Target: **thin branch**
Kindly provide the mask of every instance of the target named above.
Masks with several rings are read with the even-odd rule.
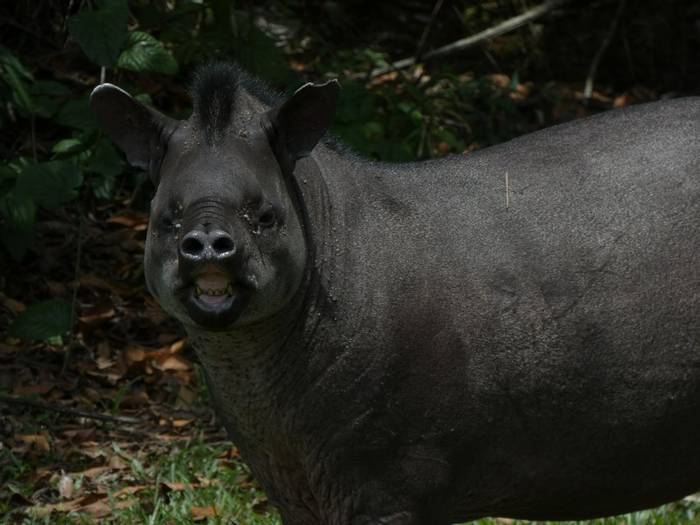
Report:
[[[420,60],[427,61],[437,59],[463,51],[484,41],[504,34],[514,30],[534,20],[543,16],[552,10],[569,2],[571,0],[547,0],[542,4],[486,30],[468,37],[425,53]],[[385,67],[375,69],[371,73],[371,77],[379,76],[395,70],[404,69],[417,63],[415,57],[410,57],[395,62]]]
[[[605,52],[613,39],[626,5],[626,0],[619,0],[618,7],[605,38],[595,55],[591,64],[584,88],[584,103],[588,103],[592,96],[595,77],[601,60]]]
[[[43,410],[61,413],[73,416],[110,422],[125,424],[133,424],[142,423],[140,419],[123,416],[112,416],[104,414],[84,411],[58,405],[54,405],[22,397],[14,396],[0,393],[0,401],[9,404],[17,404],[31,407]]]
[[[423,54],[428,37],[443,4],[445,0],[437,0],[431,13],[429,21],[424,30],[419,41],[416,51],[415,57],[416,61],[420,61]]]

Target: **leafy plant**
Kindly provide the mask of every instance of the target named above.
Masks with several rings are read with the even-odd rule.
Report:
[[[23,339],[36,339],[47,340],[64,334],[71,329],[71,324],[72,310],[71,305],[64,301],[58,299],[54,299],[29,306],[26,311],[19,315],[10,327],[8,335]]]

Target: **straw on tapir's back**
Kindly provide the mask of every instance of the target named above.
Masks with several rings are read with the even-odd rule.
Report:
[[[201,70],[193,89],[195,108],[192,118],[178,122],[147,108],[113,85],[98,86],[91,100],[100,124],[135,164],[147,168],[157,184],[146,251],[148,287],[168,312],[182,321],[203,362],[218,411],[241,453],[288,525],[444,524],[490,515],[543,519],[576,519],[650,507],[700,489],[700,231],[700,102],[696,99],[671,100],[610,113],[540,132],[475,154],[400,166],[370,162],[320,140],[332,121],[338,84],[306,85],[282,103],[234,66],[216,65]]]

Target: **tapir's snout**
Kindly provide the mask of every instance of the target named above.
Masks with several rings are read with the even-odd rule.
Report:
[[[220,229],[216,229],[208,231],[203,228],[196,228],[191,230],[181,237],[178,248],[178,256],[181,265],[187,265],[198,264],[206,262],[214,262],[225,265],[233,260],[236,250],[236,244],[231,234]]]
[[[194,322],[209,329],[225,329],[236,320],[248,302],[252,291],[250,276],[246,276],[243,268],[244,264],[239,245],[234,239],[234,234],[222,227],[214,226],[207,221],[200,221],[189,228],[180,238],[177,249],[180,278],[185,285],[180,292],[180,298]]]

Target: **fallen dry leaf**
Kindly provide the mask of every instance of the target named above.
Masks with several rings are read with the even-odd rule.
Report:
[[[147,226],[148,222],[148,217],[147,215],[134,212],[128,212],[108,217],[105,222],[111,224],[115,224],[133,228],[140,226]]]
[[[205,519],[209,517],[214,517],[218,515],[218,511],[216,507],[212,506],[202,507],[193,506],[195,507],[191,507],[190,512],[193,517],[194,521],[200,521]]]
[[[21,302],[12,298],[6,296],[0,293],[0,303],[12,312],[12,313],[17,314],[24,312],[26,310],[26,306]]]
[[[44,434],[35,434],[31,435],[21,434],[17,434],[14,436],[15,440],[16,440],[33,446],[42,451],[47,452],[50,450],[50,446],[49,442],[47,438]]]
[[[185,345],[186,340],[185,339],[181,339],[176,341],[169,346],[168,351],[171,353],[177,353],[181,352]]]
[[[81,443],[87,441],[93,440],[96,434],[96,430],[93,426],[89,428],[70,429],[64,431],[62,435],[74,443]]]
[[[165,488],[171,491],[183,491],[189,488],[193,488],[192,484],[180,482],[161,482],[161,488]]]
[[[90,468],[78,473],[75,473],[76,476],[82,476],[91,480],[93,480],[97,478],[108,471],[112,470],[112,467],[108,466],[99,466]]]
[[[123,487],[112,494],[112,498],[119,498],[125,495],[132,495],[150,487],[146,485],[135,485],[131,486]]]
[[[13,390],[13,394],[23,396],[40,395],[44,395],[53,389],[56,385],[51,383],[39,383],[41,384],[36,384],[16,386]]]
[[[160,333],[157,338],[159,343],[162,344],[170,344],[174,342],[178,339],[178,335],[173,333]]]
[[[153,361],[153,366],[158,369],[164,371],[182,371],[191,369],[192,365],[188,360],[181,356],[176,354],[169,354],[171,355],[159,356]]]
[[[106,499],[106,495],[100,494],[89,494],[68,501],[32,507],[32,512],[41,517],[46,516],[54,512],[74,512],[84,510],[88,512],[96,510],[101,511],[105,509],[98,509],[93,506],[94,504]]]
[[[126,350],[124,354],[127,360],[131,363],[141,362],[146,359],[147,354],[146,350],[142,347],[136,346],[129,346]]]
[[[83,315],[79,316],[79,320],[86,325],[91,326],[100,324],[114,317],[116,314],[114,307],[108,304],[104,304],[102,305],[98,305],[85,309]]]
[[[126,469],[128,466],[124,459],[119,455],[115,454],[110,457],[108,464],[110,468],[119,470]]]

